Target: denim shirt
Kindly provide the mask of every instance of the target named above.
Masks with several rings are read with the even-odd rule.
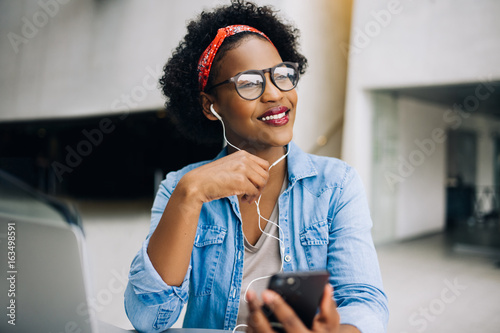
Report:
[[[283,231],[284,261],[284,271],[328,270],[331,276],[329,281],[334,289],[334,298],[337,304],[342,323],[354,325],[363,333],[385,332],[388,319],[387,297],[384,293],[378,262],[371,235],[372,224],[365,193],[359,177],[353,168],[337,159],[306,154],[292,141],[289,145],[288,166],[288,187],[279,197],[279,223]],[[132,262],[125,297],[125,310],[132,324],[140,332],[161,332],[174,324],[187,301],[187,307],[183,325],[187,328],[206,328],[231,330],[236,326],[243,271],[244,238],[238,200],[235,195],[203,204],[200,215],[189,267],[181,286],[170,286],[165,283],[153,267],[147,254],[147,248],[150,237],[159,222],[170,196],[184,173],[211,161],[206,161],[189,165],[178,171],[169,173],[161,184],[153,205],[149,234]],[[219,159],[227,154],[226,148],[214,159]]]

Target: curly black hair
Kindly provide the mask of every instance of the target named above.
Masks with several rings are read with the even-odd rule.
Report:
[[[167,99],[166,104],[167,113],[178,129],[187,138],[202,144],[211,145],[222,142],[222,132],[219,122],[210,121],[203,115],[199,95],[198,74],[197,69],[198,61],[201,55],[215,37],[219,28],[237,24],[252,26],[266,34],[273,43],[284,61],[298,62],[300,75],[305,72],[307,65],[307,59],[298,52],[299,30],[292,25],[282,22],[277,16],[277,12],[270,6],[260,7],[253,3],[242,0],[232,0],[229,5],[216,8],[212,11],[208,12],[203,11],[197,18],[189,23],[187,27],[187,34],[177,47],[164,67],[164,73],[159,82],[162,90]],[[248,33],[240,33],[226,39],[219,50],[212,66],[216,72],[216,64],[228,50],[237,45]],[[211,84],[211,78],[217,74],[211,73],[209,77],[207,87]]]

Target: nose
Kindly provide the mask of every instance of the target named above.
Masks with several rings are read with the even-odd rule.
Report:
[[[271,79],[270,74],[271,73],[266,73],[266,84],[265,89],[261,97],[262,102],[278,101],[282,99],[283,97],[283,93],[274,83]]]

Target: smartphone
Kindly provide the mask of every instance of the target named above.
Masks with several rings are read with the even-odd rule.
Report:
[[[311,329],[313,321],[318,309],[319,304],[323,294],[324,286],[328,283],[329,275],[327,271],[308,271],[304,272],[293,272],[281,273],[273,275],[269,282],[268,288],[278,293],[292,308],[307,328]],[[284,332],[281,324],[276,318],[270,308],[264,305],[263,310],[265,314],[270,322],[273,329],[279,332]]]

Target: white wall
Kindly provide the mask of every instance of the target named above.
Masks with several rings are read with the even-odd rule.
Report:
[[[42,0],[38,1],[0,1],[0,34],[6,38],[0,39],[0,121],[95,115],[159,109],[163,107],[164,101],[157,87],[157,80],[164,64],[184,34],[186,22],[203,10],[229,1],[178,0],[174,1],[146,0],[107,1],[80,0]],[[299,86],[299,110],[296,124],[295,139],[302,148],[309,151],[316,148],[316,138],[325,134],[343,116],[347,59],[337,45],[348,41],[350,20],[351,1],[332,2],[327,0],[302,1],[298,0],[261,0],[257,3],[274,5],[286,19],[295,23],[302,33],[302,48],[311,65]],[[322,150],[322,154],[340,156],[340,137],[336,137],[331,151]]]
[[[417,1],[407,0],[357,0],[354,4],[349,56],[348,80],[342,153],[342,158],[357,168],[372,199],[372,208],[376,205],[377,189],[372,188],[372,139],[374,135],[372,127],[374,107],[368,92],[373,89],[388,88],[396,90],[403,87],[443,85],[470,82],[478,82],[483,79],[500,80],[500,68],[496,63],[500,56],[500,22],[497,18],[500,8],[500,2],[493,0],[470,1],[466,0]],[[385,227],[379,233],[394,234],[394,225]],[[413,226],[403,227],[403,235],[410,236]],[[410,200],[417,203],[419,198],[415,192]],[[439,211],[435,212],[432,221],[437,221]],[[443,224],[436,222],[431,228],[438,228]]]
[[[368,100],[372,103],[374,110],[373,124],[372,149],[369,160],[372,164],[372,174],[370,186],[373,190],[373,197],[377,198],[376,203],[372,204],[371,209],[371,214],[373,222],[372,235],[375,242],[382,242],[391,240],[395,237],[397,222],[397,207],[399,188],[393,181],[391,177],[392,173],[397,174],[397,170],[399,147],[399,129],[398,131],[399,117],[398,102],[393,94],[387,93],[373,93]],[[372,122],[365,122],[369,124]]]
[[[470,1],[466,0],[418,1],[405,0],[397,1],[398,14],[392,14],[389,22],[385,27],[377,23],[373,13],[388,9],[388,4],[395,1],[377,0],[359,0],[354,3],[349,64],[349,69],[343,147],[343,158],[357,167],[366,183],[369,178],[370,132],[366,130],[365,122],[371,119],[370,108],[365,102],[364,90],[372,88],[414,86],[424,86],[465,82],[476,82],[483,77],[500,78],[500,67],[495,65],[500,57],[500,22],[497,18],[500,8],[500,2],[493,0]],[[365,31],[370,31],[370,27],[379,27],[370,38]]]
[[[372,98],[374,107],[374,118],[371,184],[373,192],[372,200],[373,236],[377,243],[416,236],[439,230],[444,226],[445,207],[446,153],[446,133],[448,125],[443,119],[443,115],[446,110],[443,106],[404,97],[389,93],[374,93]]]
[[[131,0],[109,1],[82,0],[0,1],[0,65],[0,121],[103,115],[133,111],[139,112],[163,107],[164,100],[155,86],[161,68],[185,32],[186,23],[203,9],[230,2],[219,0]],[[340,1],[320,0],[258,0],[257,3],[274,5],[284,17],[295,23],[302,33],[302,51],[309,60],[309,68],[298,87],[299,101],[294,140],[305,150],[317,150],[317,137],[326,134],[343,117],[347,58],[338,46],[348,40],[350,19],[351,0]],[[149,211],[142,210],[134,215],[135,210],[122,216],[122,208],[108,203],[97,209],[90,203],[82,208],[83,223],[88,230],[88,242],[94,269],[93,274],[96,297],[108,291],[110,282],[127,271],[133,256],[147,231]],[[99,318],[118,326],[131,328],[124,312],[122,295],[114,292],[112,300],[100,302]],[[325,155],[339,156],[341,135],[337,131],[318,152]],[[38,3],[55,3],[55,1],[66,2],[49,8],[50,15]],[[31,33],[27,27],[34,23],[33,17],[39,18],[47,17],[46,23],[40,20]],[[12,44],[7,37],[9,33],[19,44]]]
[[[452,130],[474,132],[478,136],[477,169],[475,184],[479,186],[494,186],[494,139],[500,131],[500,120],[488,114],[478,113],[460,119],[448,118],[451,107],[406,97],[399,97],[397,93],[373,93],[374,117],[371,183],[372,187],[372,215],[374,222],[373,235],[376,242],[384,242],[396,239],[410,238],[442,230],[445,225],[446,199],[446,159],[448,142],[447,133]],[[483,211],[489,211],[492,207],[493,201],[484,200]]]
[[[5,1],[0,4],[3,37],[10,34],[12,42],[7,38],[0,39],[2,68],[8,69],[0,73],[1,120],[16,120],[91,115],[130,110],[162,107],[162,101],[156,85],[159,70],[173,44],[171,38],[161,42],[152,36],[163,31],[171,31],[172,35],[181,35],[181,25],[172,25],[175,21],[175,12],[182,14],[193,9],[186,6],[170,6],[165,2],[156,2],[158,13],[162,13],[164,20],[152,20],[145,24],[143,13],[153,11],[152,2],[145,1],[142,7],[137,1],[107,2],[85,1],[72,1],[52,7],[52,17],[35,1]],[[129,106],[123,102],[130,98]]]
[[[338,132],[331,131],[337,125],[342,122],[345,102],[345,96],[347,69],[347,57],[337,45],[348,42],[351,17],[352,0],[333,1],[329,0],[315,0],[311,1],[293,0],[288,0],[280,7],[294,20],[301,31],[301,42],[303,54],[308,58],[309,68],[299,84],[298,90],[299,98],[298,111],[294,131],[294,139],[304,150],[330,156],[340,157],[341,137]],[[325,136],[327,143],[323,149],[317,142],[320,136]]]
[[[446,136],[447,126],[443,119],[445,109],[441,106],[412,99],[400,98],[398,102],[399,120],[399,154],[410,166],[407,177],[403,177],[404,181],[398,183],[399,190],[397,199],[396,238],[401,239],[443,230],[445,224],[446,196],[445,190],[446,176]]]

